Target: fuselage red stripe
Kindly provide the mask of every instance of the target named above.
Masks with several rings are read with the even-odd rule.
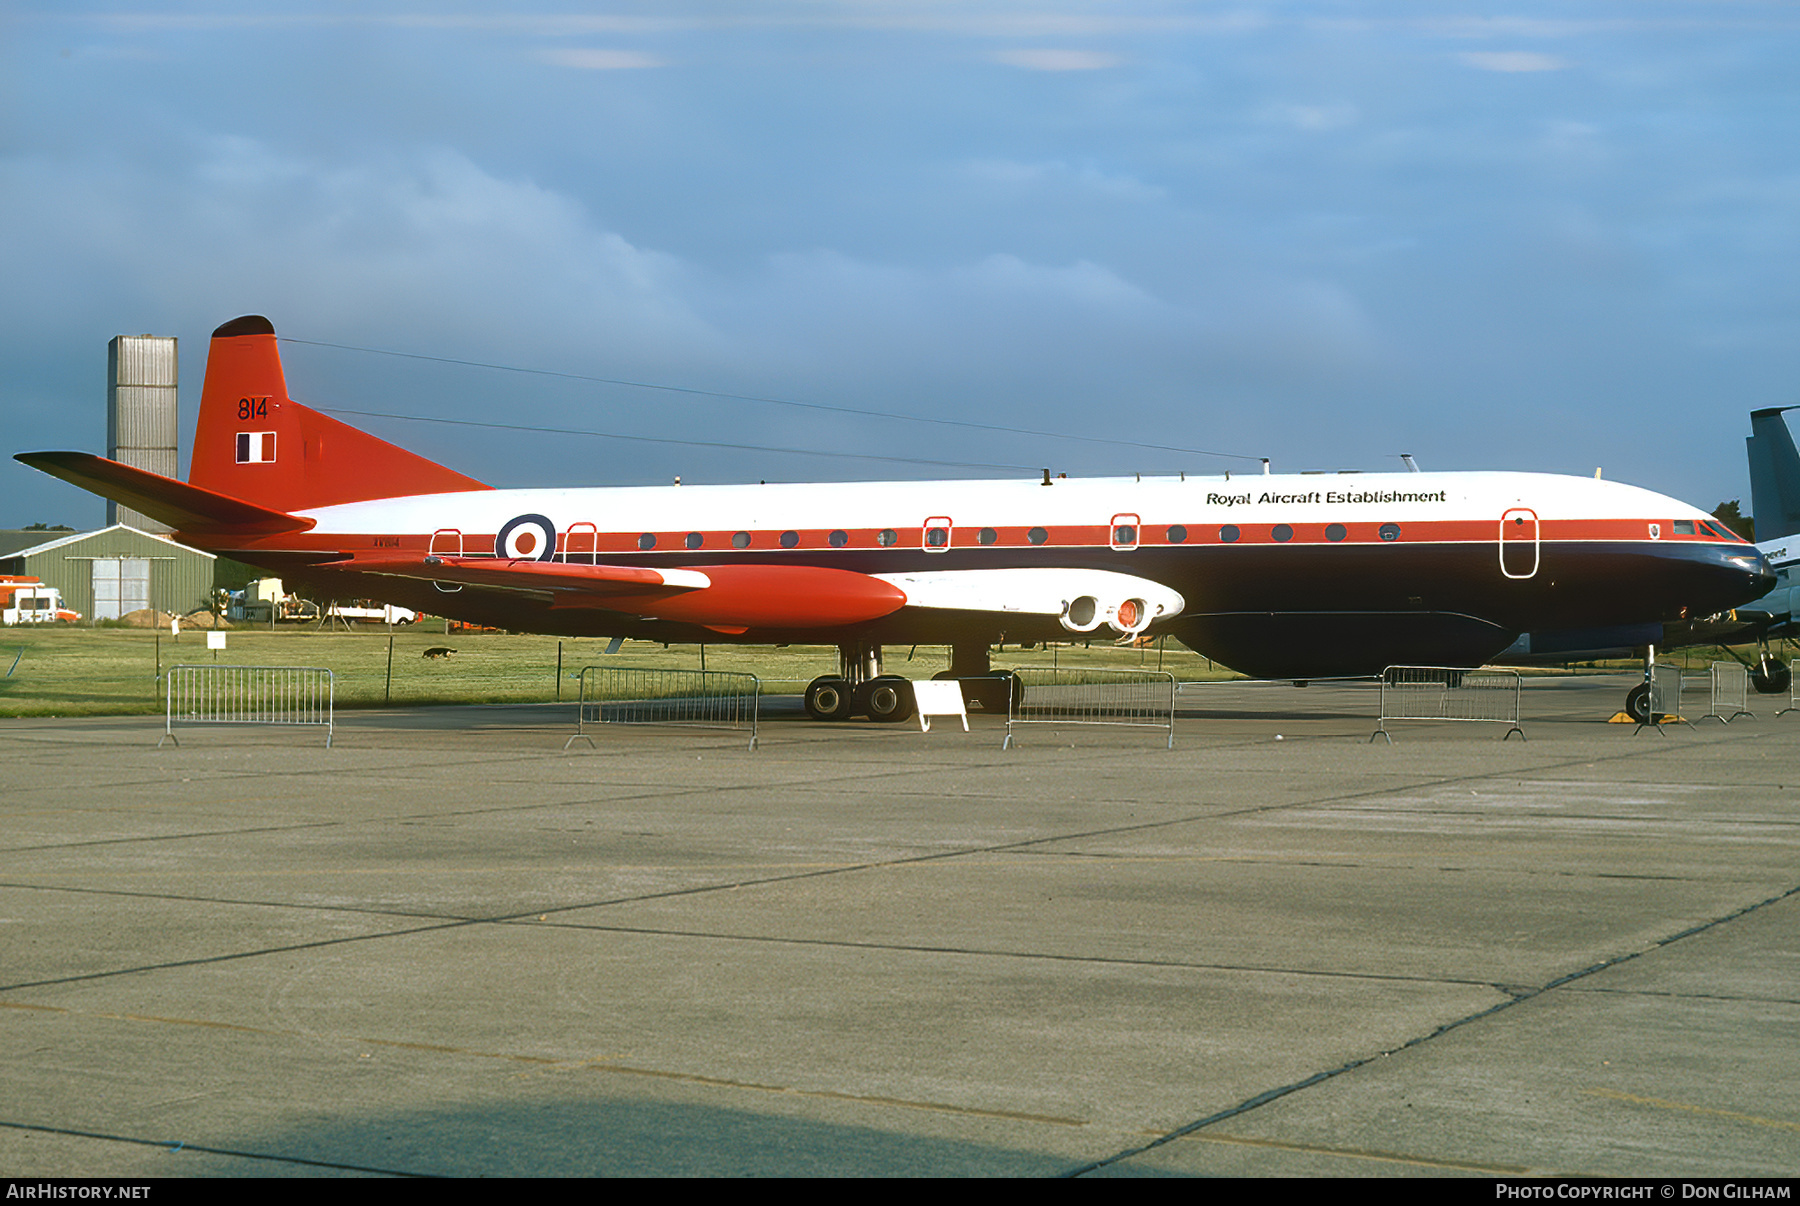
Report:
[[[1675,535],[1671,520],[1635,519],[1543,520],[1536,524],[1504,529],[1497,519],[1417,521],[1403,525],[1372,522],[1330,523],[1159,524],[1138,526],[1136,544],[1115,542],[1112,525],[951,527],[948,550],[927,547],[925,527],[676,532],[596,532],[583,523],[559,534],[557,556],[578,558],[703,553],[729,556],[738,554],[855,551],[868,552],[1111,549],[1127,557],[1134,548],[1265,546],[1480,544],[1509,543],[1619,543],[1752,546],[1703,533]],[[290,550],[423,551],[479,556],[493,551],[495,536],[490,533],[462,533],[456,548],[429,534],[337,534],[317,530],[243,541],[242,546]],[[747,535],[747,545],[733,543]]]

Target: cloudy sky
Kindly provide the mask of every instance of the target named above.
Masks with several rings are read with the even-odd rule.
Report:
[[[628,439],[342,416],[495,485],[688,482],[1244,470],[1265,455],[1280,469],[1398,468],[1401,451],[1432,469],[1507,468],[1608,475],[1711,506],[1747,494],[1742,441],[1750,408],[1800,403],[1800,8],[1778,0],[1199,3],[1165,0],[616,0],[519,6],[482,3],[0,0],[0,407],[7,448],[104,448],[105,345],[115,333],[181,337],[184,424],[191,426],[210,329],[241,313],[265,313],[279,330],[293,395],[319,407],[639,437]],[[0,470],[0,525],[100,522],[99,502],[9,461]]]

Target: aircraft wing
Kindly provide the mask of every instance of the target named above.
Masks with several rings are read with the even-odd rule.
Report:
[[[1070,632],[1090,632],[1104,625],[1122,633],[1138,633],[1155,620],[1180,614],[1185,604],[1180,593],[1138,576],[1092,569],[1022,568],[903,573],[875,575],[819,566],[730,564],[667,568],[482,557],[358,555],[349,570],[550,595],[553,608],[594,608],[738,631],[751,628],[802,629],[850,625],[878,619],[904,607],[1057,617]]]
[[[432,555],[408,558],[356,557],[353,568],[358,571],[402,577],[515,589],[600,595],[665,588],[674,592],[709,588],[713,583],[704,573],[679,569],[659,570],[640,567],[539,561],[535,559],[474,558]]]
[[[430,556],[421,558],[357,558],[351,567],[357,571],[435,581],[550,593],[555,608],[596,608],[738,631],[754,627],[794,629],[861,623],[887,615],[907,603],[905,591],[879,578],[846,570],[794,565],[721,565],[658,569],[630,566],[509,559]]]

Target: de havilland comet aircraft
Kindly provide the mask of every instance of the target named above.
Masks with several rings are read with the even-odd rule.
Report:
[[[1168,635],[1250,677],[1295,680],[1379,673],[1389,665],[1479,666],[1526,632],[1653,624],[1716,613],[1766,593],[1775,582],[1758,552],[1691,506],[1648,490],[1597,479],[1509,472],[1269,475],[1133,479],[971,481],[497,490],[291,400],[270,321],[246,315],[216,329],[211,344],[187,483],[80,452],[24,452],[15,459],[171,524],[176,540],[267,569],[316,597],[369,598],[514,631],[668,641],[836,644],[843,671],[812,682],[805,701],[814,717],[901,720],[913,712],[910,684],[880,671],[882,645],[944,644],[972,702],[1004,709],[1012,685],[988,667],[994,643]]]

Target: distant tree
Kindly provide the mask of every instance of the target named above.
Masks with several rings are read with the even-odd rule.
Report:
[[[1739,499],[1720,503],[1711,513],[1714,518],[1748,541],[1754,541],[1754,518],[1741,515]]]
[[[75,531],[71,526],[59,524],[50,525],[38,521],[18,530],[27,531]]]
[[[214,563],[214,588],[230,591],[243,590],[251,580],[269,576],[266,572],[246,564],[220,556]]]

